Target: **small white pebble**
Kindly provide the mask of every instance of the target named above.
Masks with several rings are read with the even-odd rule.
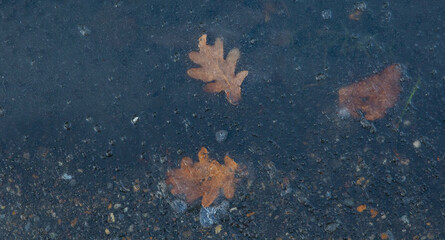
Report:
[[[139,117],[135,115],[135,117],[134,115],[131,121],[132,124],[135,125],[138,123],[139,119]]]
[[[414,148],[420,148],[421,144],[419,140],[415,140],[413,143]]]
[[[72,176],[66,173],[64,173],[61,177],[61,179],[66,180],[71,180],[72,178]]]
[[[79,32],[82,36],[86,36],[90,35],[91,31],[87,26],[83,25],[78,25],[77,27]]]
[[[333,18],[332,17],[332,11],[329,9],[325,9],[327,10],[323,10],[321,14],[323,19],[325,20]]]
[[[224,130],[220,130],[215,133],[215,137],[217,142],[221,143],[226,140],[228,135],[228,131]]]
[[[409,120],[405,120],[403,123],[403,125],[407,127],[411,125],[411,122]]]
[[[346,119],[350,117],[350,113],[348,109],[345,107],[341,107],[338,111],[338,113],[337,113],[340,118],[342,119]]]

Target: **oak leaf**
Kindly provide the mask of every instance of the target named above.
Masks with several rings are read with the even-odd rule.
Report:
[[[371,76],[361,81],[342,88],[338,91],[339,97],[339,105],[350,113],[353,118],[357,118],[360,116],[358,112],[360,110],[366,113],[365,118],[370,121],[383,118],[387,109],[393,107],[396,103],[399,97],[399,95],[402,89],[400,84],[401,74],[401,66],[398,64],[394,64],[389,66],[379,73]]]
[[[166,183],[172,185],[171,193],[175,195],[184,194],[186,198],[186,201],[190,203],[202,196],[202,207],[209,207],[219,195],[221,189],[223,189],[224,195],[227,199],[233,198],[235,191],[235,172],[238,168],[238,164],[233,159],[228,156],[224,158],[225,165],[221,165],[218,161],[210,159],[208,155],[208,150],[204,147],[202,147],[198,154],[199,162],[193,163],[192,159],[188,157],[182,158],[180,169],[174,169],[167,172],[168,179],[167,177]]]
[[[235,76],[235,70],[237,62],[240,56],[240,51],[236,48],[232,49],[227,55],[226,59],[224,60],[223,42],[221,38],[217,38],[214,45],[207,45],[207,35],[205,34],[199,38],[199,52],[189,52],[189,58],[195,63],[202,66],[199,68],[192,68],[187,71],[187,73],[190,77],[201,80],[207,83],[204,88],[205,92],[217,93],[223,91],[225,92],[227,100],[233,105],[237,105],[241,98],[241,85],[243,81],[248,74],[248,71],[244,71],[238,72]]]

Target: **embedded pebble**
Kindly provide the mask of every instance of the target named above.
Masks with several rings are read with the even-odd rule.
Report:
[[[78,28],[79,33],[83,36],[87,36],[91,34],[91,31],[87,26],[83,25],[79,25],[77,26]]]
[[[400,219],[404,224],[409,225],[410,225],[410,223],[409,219],[407,215],[403,215]]]
[[[215,135],[216,139],[216,141],[220,143],[226,140],[228,135],[228,131],[224,130],[219,130],[221,131],[217,131]]]
[[[340,224],[338,223],[332,223],[328,224],[325,228],[325,231],[329,233],[331,233],[337,230]]]
[[[187,203],[185,201],[181,200],[174,200],[169,203],[173,210],[177,213],[183,213],[187,208]]]
[[[208,207],[206,208],[202,207],[200,211],[200,224],[204,227],[209,227],[216,223],[218,223],[222,216],[226,214],[227,214],[227,210],[229,206],[229,204],[227,201],[223,201],[220,205],[213,207]]]
[[[217,221],[216,210],[214,207],[209,207],[205,208],[201,208],[200,215],[200,222],[203,227],[208,227],[212,225]]]
[[[350,198],[348,198],[343,201],[343,202],[346,206],[351,208],[355,206],[354,200]]]
[[[139,121],[140,118],[136,115],[135,114],[131,120],[131,123],[134,125],[136,125]]]
[[[324,10],[322,12],[322,17],[324,20],[331,19],[332,17],[332,10],[328,9]]]
[[[71,180],[72,178],[72,176],[66,173],[64,173],[61,177],[61,179],[66,180]]]

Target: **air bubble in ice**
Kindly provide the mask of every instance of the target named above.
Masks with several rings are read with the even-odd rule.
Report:
[[[224,130],[219,130],[221,131],[217,131],[215,134],[216,141],[220,143],[226,140],[228,135],[228,131]]]

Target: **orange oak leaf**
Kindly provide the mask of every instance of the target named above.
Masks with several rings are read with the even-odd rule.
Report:
[[[235,172],[238,168],[238,164],[233,159],[228,156],[224,158],[225,165],[221,165],[218,161],[210,159],[208,155],[208,150],[204,147],[202,147],[198,154],[199,162],[193,163],[192,159],[188,157],[183,158],[179,169],[168,170],[166,183],[172,185],[171,193],[175,195],[184,194],[186,198],[186,201],[190,203],[202,196],[202,207],[209,207],[219,195],[221,189],[223,189],[224,195],[227,199],[233,198],[235,191]]]
[[[233,105],[237,105],[241,98],[241,85],[243,81],[248,74],[248,71],[241,71],[235,75],[235,70],[237,62],[240,56],[240,51],[236,48],[232,49],[227,55],[226,59],[224,60],[223,42],[221,38],[217,38],[213,46],[207,44],[207,35],[205,34],[199,38],[199,52],[189,52],[189,58],[195,63],[202,66],[199,68],[192,68],[187,71],[187,73],[190,77],[201,80],[207,83],[204,88],[205,92],[217,93],[223,91],[225,92],[227,100]]]
[[[360,114],[356,111],[360,110],[366,113],[365,118],[370,121],[383,118],[387,109],[393,107],[396,103],[399,97],[399,95],[402,89],[400,84],[401,74],[401,66],[398,64],[394,64],[389,66],[379,73],[371,76],[361,81],[342,88],[338,91],[339,97],[339,103],[340,107],[347,109],[353,118],[359,118]]]

